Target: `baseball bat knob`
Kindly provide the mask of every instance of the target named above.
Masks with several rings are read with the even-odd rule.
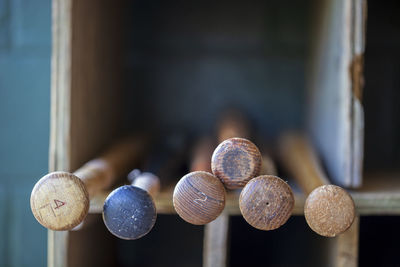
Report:
[[[52,230],[71,230],[82,222],[86,216],[89,209],[89,196],[85,186],[81,179],[73,174],[66,172],[53,172],[44,176],[37,182],[32,191],[30,201],[32,212],[37,221],[45,227]]]
[[[157,217],[156,207],[153,199],[147,191],[138,187],[130,185],[126,185],[113,190],[106,199],[103,208],[103,221],[110,232],[121,239],[132,240],[138,239],[150,232],[154,225]]]
[[[322,185],[313,190],[306,199],[304,210],[306,220],[311,229],[322,236],[330,237],[334,237],[348,229],[353,222],[355,215],[355,206],[352,197],[341,187],[334,185]]]
[[[261,169],[262,157],[260,152],[256,145],[247,139],[241,138],[231,138],[220,143],[214,151],[211,161],[212,172],[217,176],[228,189],[235,189],[244,187],[249,180],[259,175]]]
[[[242,190],[239,199],[239,204],[240,210],[245,220],[252,226],[261,230],[273,230],[278,228],[284,224],[288,220],[292,213],[294,206],[294,195],[289,185],[279,177],[268,175],[263,175],[250,180]]]
[[[181,178],[181,179],[177,184],[174,190],[173,197],[173,204],[176,211],[183,220],[195,225],[203,225],[209,223],[218,217],[225,207],[225,190],[223,185],[219,179],[210,173],[202,171],[196,171],[188,174]]]

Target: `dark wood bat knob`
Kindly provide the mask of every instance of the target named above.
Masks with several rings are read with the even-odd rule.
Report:
[[[32,211],[37,221],[45,227],[52,230],[70,230],[80,224],[87,215],[89,208],[89,196],[85,186],[81,179],[80,179],[73,174],[66,172],[53,172],[46,175],[37,182],[32,191],[30,201]]]
[[[202,171],[195,171],[184,176],[176,185],[173,196],[173,204],[176,211],[181,218],[190,223],[196,225],[203,225],[212,221],[218,217],[225,207],[225,190],[223,185],[218,178],[210,173]]]
[[[289,185],[284,181],[278,177],[269,175],[263,175],[250,180],[241,192],[239,200],[239,206],[244,219],[252,226],[261,230],[273,230],[278,228],[284,224],[290,217],[294,207],[294,195]]]
[[[140,188],[130,185],[126,185],[113,190],[105,201],[103,208],[103,219],[106,226],[110,232],[121,239],[134,240],[142,237],[148,233],[153,228],[157,216],[155,204],[148,192]]]
[[[312,191],[306,200],[304,210],[306,220],[311,229],[323,236],[330,237],[334,237],[348,229],[352,225],[355,215],[355,206],[352,197],[341,187],[333,185],[324,185],[318,187]]]
[[[213,153],[211,163],[212,172],[220,179],[227,189],[233,189],[242,188],[251,179],[259,175],[261,169],[262,157],[260,152],[256,145],[244,138],[231,138],[220,143]]]

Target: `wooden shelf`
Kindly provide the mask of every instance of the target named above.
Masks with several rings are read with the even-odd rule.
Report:
[[[371,174],[366,176],[364,186],[358,190],[349,190],[354,200],[358,214],[361,215],[400,215],[400,174]],[[169,186],[162,190],[155,200],[157,208],[159,214],[176,214],[172,202],[173,186]],[[226,213],[232,215],[240,215],[240,212],[238,202],[240,191],[232,191],[227,194],[225,210]],[[90,213],[101,213],[104,201],[109,192],[104,192],[99,194],[98,194],[91,200]],[[295,206],[293,211],[293,215],[303,215],[303,211],[304,203],[306,198],[304,194],[295,191]]]

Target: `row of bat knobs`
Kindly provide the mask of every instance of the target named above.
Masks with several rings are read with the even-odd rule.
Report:
[[[182,177],[176,185],[173,194],[173,205],[178,215],[189,224],[202,225],[212,222],[223,212],[225,206],[226,190],[240,190],[239,207],[244,219],[252,226],[261,230],[274,230],[285,224],[291,215],[294,207],[294,195],[291,188],[287,182],[275,175],[271,175],[267,170],[262,170],[262,154],[254,143],[244,138],[235,137],[226,139],[216,147],[206,164],[191,167],[191,172]],[[40,179],[34,187],[31,196],[31,208],[36,219],[46,228],[54,230],[71,230],[83,221],[88,212],[90,198],[99,190],[111,184],[122,165],[126,165],[127,150],[136,155],[141,143],[133,138],[114,147],[102,156],[87,163],[73,174],[66,172],[53,172]],[[105,200],[103,208],[103,220],[108,230],[119,238],[130,240],[137,239],[147,234],[154,226],[157,214],[154,198],[161,188],[159,178],[151,172],[141,172],[137,169],[129,173],[128,178],[132,183],[113,190]],[[324,184],[314,189],[307,198],[304,209],[305,217],[311,229],[323,236],[333,237],[347,230],[352,224],[355,214],[354,202],[349,194],[342,188],[334,185]],[[294,160],[301,162],[301,157]]]

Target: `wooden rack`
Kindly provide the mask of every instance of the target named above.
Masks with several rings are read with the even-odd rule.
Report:
[[[368,177],[362,188],[355,190],[349,190],[352,197],[355,203],[358,215],[365,216],[392,215],[400,215],[400,178],[399,180],[400,174],[386,174],[377,176]],[[158,213],[163,214],[174,214],[176,213],[173,207],[172,200],[173,188],[172,186],[163,189],[155,199]],[[225,211],[228,215],[241,215],[238,205],[238,202],[240,191],[235,192],[229,192],[227,196]],[[91,200],[90,213],[101,213],[104,201],[110,192],[103,192],[97,195]],[[300,192],[295,192],[295,206],[293,211],[293,215],[304,215],[304,204],[306,196]],[[389,182],[391,186],[388,188],[388,181],[393,180],[393,182]]]
[[[125,131],[127,124],[132,123],[137,129],[144,120],[131,121],[132,114],[127,115],[133,105],[127,101],[124,79],[123,48],[127,41],[123,29],[127,19],[124,15],[125,1],[101,1],[53,0],[53,29],[51,121],[50,160],[50,171],[61,170],[70,171],[76,169],[96,155],[117,136]],[[312,138],[332,182],[351,188],[350,192],[355,202],[358,216],[373,215],[400,215],[400,181],[398,173],[362,174],[363,146],[363,107],[361,103],[362,77],[366,13],[366,0],[337,1],[333,0],[315,1],[310,0],[310,13],[314,19],[312,33],[313,38],[310,73],[307,86],[309,90],[310,115],[307,119],[309,126],[304,129]],[[208,225],[205,231],[203,266],[225,266],[227,262],[229,216],[240,214],[238,203],[239,192],[230,192],[227,197],[226,208],[220,218]],[[332,266],[357,266],[358,260],[359,216],[349,230],[335,239],[329,253],[332,255]],[[74,257],[68,251],[69,243],[68,232],[48,232],[48,266],[67,266],[68,257]],[[174,214],[172,202],[173,185],[164,188],[155,200],[158,212],[162,214]],[[100,213],[105,199],[109,192],[101,192],[91,200],[89,212],[93,214]],[[294,215],[302,216],[305,197],[301,192],[295,192],[295,202]],[[330,101],[337,98],[341,98],[334,106]],[[147,88],[138,88],[132,91],[138,92]]]

